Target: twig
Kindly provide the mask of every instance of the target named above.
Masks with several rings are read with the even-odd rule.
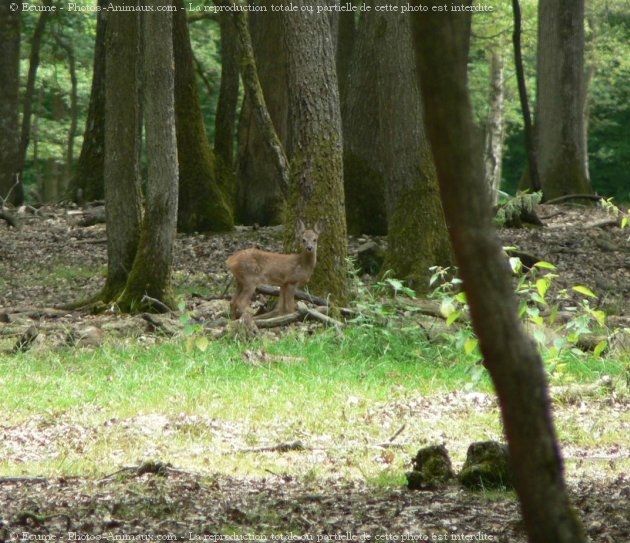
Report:
[[[403,432],[406,427],[406,423],[405,423],[390,437],[388,441],[391,443],[392,442]]]
[[[148,303],[154,306],[158,309],[165,313],[169,313],[173,311],[173,310],[161,301],[155,298],[153,298],[145,294],[140,301],[143,303]]]
[[[308,316],[325,324],[330,325],[337,327],[342,327],[343,323],[326,315],[315,309],[310,308],[302,302],[298,302],[297,306],[298,308],[298,312],[304,316]]]
[[[49,480],[41,477],[0,477],[0,484],[11,483],[32,483],[36,484],[45,483]]]

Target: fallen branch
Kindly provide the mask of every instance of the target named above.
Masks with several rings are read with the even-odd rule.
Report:
[[[316,309],[309,308],[307,305],[302,302],[298,302],[297,307],[300,314],[311,318],[319,321],[327,325],[338,327],[343,326],[343,323],[324,314]]]
[[[18,224],[16,220],[13,216],[8,213],[4,211],[0,211],[0,219],[3,219],[9,224],[7,225],[17,229],[18,228]]]
[[[323,298],[310,294],[298,289],[295,293],[295,298],[299,300],[306,301],[313,304],[323,306],[328,306],[328,302]],[[256,288],[256,292],[261,294],[275,296],[279,296],[280,292],[280,288],[276,286],[266,285],[261,285]]]
[[[620,220],[616,218],[606,218],[608,219],[603,219],[586,224],[584,227],[588,229],[593,228],[601,228],[609,226],[620,226]]]
[[[604,198],[598,195],[588,194],[568,194],[543,202],[545,204],[556,204],[571,200],[582,199],[598,201]]]
[[[257,319],[255,322],[258,328],[271,328],[280,326],[284,326],[292,323],[304,318],[304,315],[297,311],[296,312],[284,315],[277,316],[269,318]]]

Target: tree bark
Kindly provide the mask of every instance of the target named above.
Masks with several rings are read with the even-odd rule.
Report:
[[[288,185],[288,162],[284,149],[288,127],[288,105],[287,56],[283,35],[282,14],[270,11],[265,13],[253,13],[248,17],[251,39],[248,39],[247,26],[240,24],[239,31],[241,62],[241,73],[245,89],[245,97],[241,111],[238,136],[237,215],[242,223],[266,225],[281,223],[286,190]],[[276,0],[263,0],[260,4],[270,7]],[[245,20],[243,16],[235,15],[237,22]]]
[[[24,191],[22,179],[22,175],[25,165],[30,136],[32,108],[36,77],[40,59],[39,55],[41,47],[41,42],[45,28],[51,12],[47,11],[42,11],[39,16],[38,21],[30,42],[30,48],[29,67],[25,92],[23,102],[22,124],[21,128],[17,170],[20,176],[20,182],[16,190],[16,204],[21,204],[24,200]],[[44,0],[44,5],[49,7],[51,0]]]
[[[341,12],[339,15],[337,44],[336,51],[337,78],[338,77],[340,97],[342,105],[342,110],[346,94],[347,79],[350,71],[351,61],[354,51],[357,31],[355,21],[355,12]]]
[[[140,50],[138,13],[118,11],[108,14],[105,51],[105,122],[104,189],[106,205],[107,245],[108,266],[106,284],[100,296],[106,303],[117,299],[125,285],[137,251],[141,220],[140,147],[141,130],[139,61]],[[124,5],[129,0],[115,0],[114,5]]]
[[[525,146],[527,155],[527,170],[523,177],[522,183],[528,184],[535,191],[540,191],[541,187],[539,174],[537,148],[535,138],[535,132],[532,126],[532,123],[524,69],[521,46],[521,37],[522,29],[521,12],[519,0],[512,0],[514,22],[513,37],[513,42],[516,73],[524,127]]]
[[[291,238],[298,219],[302,219],[310,227],[320,218],[325,226],[318,245],[318,261],[310,285],[315,292],[329,294],[336,303],[344,303],[347,297],[347,240],[344,201],[341,121],[337,81],[329,18],[324,14],[310,14],[301,11],[282,14],[288,58],[287,68],[289,84],[289,154],[291,162],[291,175],[287,211],[287,238]],[[306,0],[297,0],[296,6],[312,5]],[[314,5],[325,6],[325,0],[316,0]]]
[[[361,15],[356,33],[356,42],[351,59],[342,106],[344,142],[343,156],[344,162],[344,186],[346,205],[347,229],[352,234],[368,234],[383,235],[387,233],[387,217],[385,201],[385,152],[380,122],[387,114],[379,101],[383,94],[378,85],[387,85],[387,78],[394,73],[398,76],[397,69],[388,70],[389,54],[380,44],[385,28],[391,33],[392,29],[380,13],[369,12]],[[377,1],[372,0],[365,3],[373,9]]]
[[[162,310],[165,305],[174,310],[176,304],[170,281],[174,243],[177,225],[178,193],[178,170],[174,91],[173,22],[174,15],[163,10],[143,13],[142,30],[144,89],[144,110],[148,174],[145,210],[138,250],[124,290],[117,303],[124,310],[138,310],[148,305],[152,310]],[[161,302],[157,308],[142,300],[146,295]],[[171,0],[155,0],[155,5],[165,7],[171,5]]]
[[[16,174],[19,170],[18,159],[20,140],[19,120],[20,50],[20,37],[21,31],[19,11],[11,11],[9,1],[0,2],[0,82],[0,146],[0,197],[14,204],[19,203],[19,194],[14,186],[16,179]]]
[[[586,168],[586,141],[584,133],[585,72],[584,65],[584,0],[540,0],[539,5],[538,28],[538,51],[536,125],[540,180],[545,200],[572,193],[591,193],[592,189],[589,174]]]
[[[489,371],[498,394],[516,486],[529,539],[533,543],[577,543],[585,541],[579,522],[570,507],[563,477],[563,465],[551,416],[550,404],[542,361],[532,340],[526,336],[517,316],[517,305],[509,273],[490,219],[488,194],[484,184],[481,160],[481,147],[476,140],[467,85],[468,40],[470,36],[470,14],[449,12],[431,16],[416,14],[412,15],[418,72],[425,106],[427,130],[432,146],[447,221],[476,332],[484,358],[484,364]],[[428,5],[442,5],[445,0],[431,0]],[[460,5],[462,0],[452,0],[452,5]]]
[[[485,128],[484,170],[487,188],[490,196],[490,203],[493,208],[498,205],[501,183],[504,135],[504,92],[505,88],[504,71],[504,61],[502,53],[495,49],[490,54],[490,82],[488,115]]]
[[[104,11],[98,11],[97,16],[93,71],[89,107],[83,137],[83,143],[77,164],[76,170],[70,184],[71,198],[81,202],[97,200],[104,198],[104,146],[105,104],[105,39],[107,19]],[[109,0],[98,0],[98,5],[103,9]]]
[[[217,158],[221,160],[226,168],[233,172],[234,162],[234,140],[236,124],[236,117],[239,94],[239,57],[238,38],[233,18],[230,13],[220,13],[219,18],[221,37],[221,80],[215,120],[214,151]]]
[[[179,169],[179,193],[178,230],[185,232],[223,231],[232,229],[233,223],[232,212],[219,176],[226,173],[216,169],[214,154],[209,144],[200,107],[198,91],[194,70],[193,59],[187,20],[183,0],[173,0],[173,6],[177,8],[173,17],[173,41],[175,64],[175,105]]]

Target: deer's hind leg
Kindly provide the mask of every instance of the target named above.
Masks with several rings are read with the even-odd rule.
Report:
[[[249,303],[256,289],[256,284],[249,286],[240,284],[238,289],[236,294],[235,294],[231,303],[232,319],[238,319],[242,315]]]

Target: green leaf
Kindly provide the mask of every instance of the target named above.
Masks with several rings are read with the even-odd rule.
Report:
[[[466,304],[467,302],[466,293],[462,291],[462,292],[459,293],[453,298],[457,301],[463,304]]]
[[[589,297],[595,298],[597,297],[591,290],[586,287],[581,285],[577,285],[572,287],[572,290]]]
[[[209,345],[209,342],[206,336],[200,336],[195,339],[195,340],[194,344],[197,349],[202,352],[206,351]]]
[[[605,340],[601,340],[595,347],[593,353],[595,357],[599,358],[603,352],[603,351],[607,349],[609,343]]]
[[[542,269],[555,270],[557,269],[556,266],[548,262],[544,261],[540,261],[536,263],[535,262],[534,266]]]
[[[544,299],[546,293],[550,285],[549,280],[548,280],[544,278],[541,278],[536,281],[536,287],[540,296]]]
[[[626,217],[623,217],[621,221],[621,228],[622,230],[629,226],[629,219],[626,215]]]
[[[522,269],[522,263],[519,257],[510,257],[509,260],[509,264],[513,273],[518,274]]]
[[[447,326],[451,326],[461,315],[461,311],[458,310],[451,313],[448,318],[447,317],[446,324]]]
[[[440,313],[444,318],[449,318],[451,314],[456,310],[455,306],[451,298],[446,298],[442,300],[440,307]]]
[[[475,338],[470,338],[465,341],[464,346],[464,350],[465,354],[469,355],[470,354],[477,348],[478,344],[478,340]]]
[[[605,325],[606,318],[606,314],[604,311],[600,310],[594,310],[590,312],[599,324],[603,326]]]

